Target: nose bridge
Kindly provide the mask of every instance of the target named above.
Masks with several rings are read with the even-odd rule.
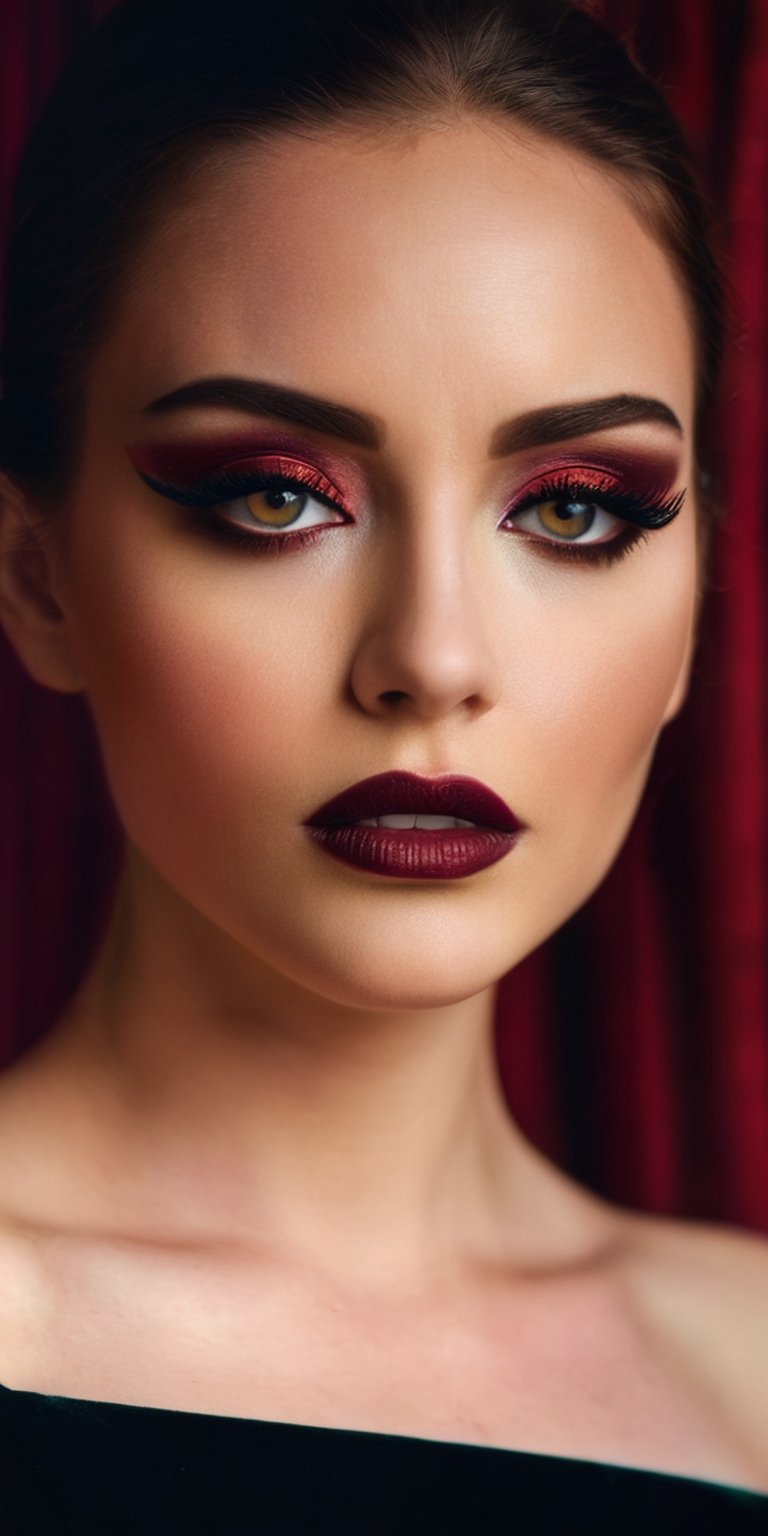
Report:
[[[450,483],[427,477],[398,502],[397,510],[383,518],[375,574],[364,620],[363,634],[353,666],[353,689],[364,706],[377,712],[399,706],[431,719],[465,704],[479,710],[490,707],[496,692],[495,666],[484,616],[490,567],[476,513],[456,478]]]
[[[477,576],[471,545],[476,536],[475,521],[468,516],[466,507],[457,507],[453,497],[433,491],[419,497],[400,521],[398,546],[393,563],[395,577],[390,594],[389,616],[393,628],[402,625],[411,632],[417,648],[422,639],[428,643],[435,633],[441,633],[446,641],[455,635],[460,644],[469,638],[467,626],[471,620],[472,598]]]

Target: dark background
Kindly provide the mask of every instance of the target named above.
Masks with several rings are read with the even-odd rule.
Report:
[[[499,1063],[511,1108],[534,1142],[584,1182],[620,1202],[652,1210],[730,1221],[768,1231],[768,1056],[765,777],[768,416],[765,403],[768,374],[768,0],[602,0],[590,7],[623,36],[664,90],[687,131],[715,203],[732,317],[718,434],[725,456],[727,518],[717,534],[713,581],[705,607],[690,700],[681,718],[665,730],[637,823],[607,881],[582,911],[500,985],[498,1020]],[[29,680],[0,632],[0,1059],[8,1061],[50,1024],[80,976],[108,911],[120,844],[87,711],[81,697],[57,695]],[[109,4],[99,0],[0,0],[0,233],[6,220],[13,172],[27,128],[65,57]]]

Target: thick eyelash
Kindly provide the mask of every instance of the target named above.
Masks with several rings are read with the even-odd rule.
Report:
[[[315,542],[329,526],[341,525],[318,524],[306,529],[292,532],[260,533],[255,527],[252,531],[216,513],[215,507],[261,491],[292,491],[311,494],[313,498],[340,513],[346,513],[341,503],[322,489],[309,471],[305,478],[265,470],[246,476],[233,470],[225,469],[201,481],[181,484],[177,482],[161,481],[146,473],[141,473],[141,477],[152,489],[189,509],[188,521],[202,534],[218,543],[233,545],[254,555],[278,554],[289,548],[305,547]]]
[[[250,475],[230,469],[225,469],[205,479],[187,483],[162,480],[141,471],[141,478],[152,488],[185,506],[203,508],[225,503],[262,490],[293,490],[306,493],[310,491],[315,498],[339,512],[344,513],[343,504],[322,488],[323,477],[314,475],[308,469],[305,476],[262,470],[255,471]]]
[[[596,565],[610,565],[627,555],[639,544],[647,541],[650,531],[665,526],[677,516],[684,502],[685,489],[666,500],[646,494],[607,488],[564,474],[536,485],[524,498],[505,513],[505,519],[513,518],[549,500],[564,500],[594,504],[627,524],[625,530],[607,541],[581,544],[560,541],[521,531],[518,535],[531,539],[547,558],[563,559]]]
[[[153,489],[189,509],[189,520],[204,536],[255,555],[278,554],[290,548],[308,547],[324,534],[329,524],[318,524],[307,529],[268,534],[242,527],[218,514],[214,508],[259,491],[282,490],[310,493],[315,499],[346,516],[343,505],[314,482],[310,472],[306,479],[264,470],[249,476],[225,469],[203,480],[186,484],[159,480],[144,472],[140,477]],[[541,482],[504,514],[504,522],[549,500],[588,501],[628,524],[624,531],[612,539],[597,543],[571,544],[521,530],[516,536],[526,537],[547,558],[562,559],[597,565],[609,565],[624,557],[649,536],[649,531],[664,526],[676,517],[685,499],[685,490],[666,500],[649,495],[605,488],[567,474]]]

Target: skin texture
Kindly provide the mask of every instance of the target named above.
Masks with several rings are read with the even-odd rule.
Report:
[[[691,436],[691,357],[688,331],[666,259],[640,231],[599,173],[551,150],[512,151],[497,135],[477,130],[367,151],[322,144],[282,145],[255,171],[249,158],[160,237],[147,265],[152,274],[101,348],[64,581],[72,651],[97,720],[115,800],[132,842],[174,890],[253,957],[255,974],[269,986],[268,970],[349,1009],[428,1008],[480,993],[552,931],[593,890],[617,851],[634,812],[659,730],[681,700],[689,658],[694,595],[694,507],[611,573],[560,570],[495,530],[519,466],[488,463],[487,444],[496,420],[543,403],[623,391],[667,396]],[[331,533],[313,550],[260,565],[196,542],[137,480],[121,444],[139,438],[141,406],[185,380],[224,372],[271,378],[365,410],[385,424],[385,450],[348,456],[358,528]],[[475,882],[425,891],[349,874],[307,845],[302,819],[343,785],[392,765],[429,773],[469,772],[497,789],[532,830],[513,856]],[[217,426],[216,412],[161,422],[167,437]],[[677,487],[691,482],[690,459],[682,453]],[[664,449],[677,446],[663,426],[654,432]],[[651,428],[625,432],[632,445]]]
[[[1,1085],[4,1225],[9,1324],[0,1336],[0,1380],[67,1394],[462,1438],[656,1466],[768,1487],[768,1475],[748,1434],[755,1402],[737,1382],[726,1391],[712,1313],[679,1345],[680,1315],[691,1313],[686,1239],[675,1229],[611,1210],[545,1163],[508,1118],[492,1059],[494,984],[584,902],[613,862],[637,807],[658,738],[685,698],[694,639],[698,559],[692,461],[693,356],[685,305],[670,264],[613,182],[579,155],[488,123],[465,121],[398,135],[340,132],[247,150],[200,172],[140,258],[92,363],[82,467],[62,531],[45,544],[46,598],[37,600],[13,553],[13,529],[36,510],[6,486],[1,599],[5,629],[31,674],[48,687],[86,691],[127,842],[126,866],[105,942],[63,1019]],[[309,547],[258,560],[203,540],[178,508],[139,479],[125,444],[200,443],[226,432],[263,438],[268,422],[218,406],[145,417],[148,403],[192,380],[227,374],[274,381],[370,414],[383,437],[377,450],[301,430],[305,450],[332,462],[351,517]],[[324,801],[358,779],[391,768],[470,775],[491,786],[527,825],[514,853],[468,880],[415,883],[353,871],[314,847],[301,823]],[[499,524],[514,494],[554,456],[578,466],[609,450],[671,460],[669,492],[690,488],[681,515],[611,567],[569,564]],[[542,407],[621,393],[654,396],[673,409],[684,431],[645,422],[491,460],[487,447],[499,421]],[[735,1237],[710,1240],[726,1264],[762,1273],[763,1247]],[[691,1366],[708,1339],[704,1378]]]

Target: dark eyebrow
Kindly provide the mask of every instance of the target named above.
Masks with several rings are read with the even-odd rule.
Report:
[[[523,414],[499,426],[493,434],[490,451],[492,457],[498,457],[615,427],[645,422],[659,423],[670,427],[682,437],[684,429],[675,413],[662,400],[636,395],[621,394],[572,404],[539,408]]]
[[[364,448],[381,447],[382,435],[371,418],[350,408],[330,402],[297,390],[262,381],[223,377],[200,380],[184,385],[145,406],[145,414],[155,415],[194,405],[224,405],[279,419],[337,437]]]
[[[362,448],[379,449],[385,434],[372,418],[355,410],[288,387],[262,381],[231,377],[217,377],[190,382],[155,400],[145,407],[144,414],[157,415],[196,405],[207,406],[223,405],[282,420],[340,438]],[[661,400],[637,395],[621,394],[583,402],[538,408],[501,423],[492,434],[490,456],[499,457],[618,426],[647,422],[664,424],[682,436],[684,431],[675,413]]]

